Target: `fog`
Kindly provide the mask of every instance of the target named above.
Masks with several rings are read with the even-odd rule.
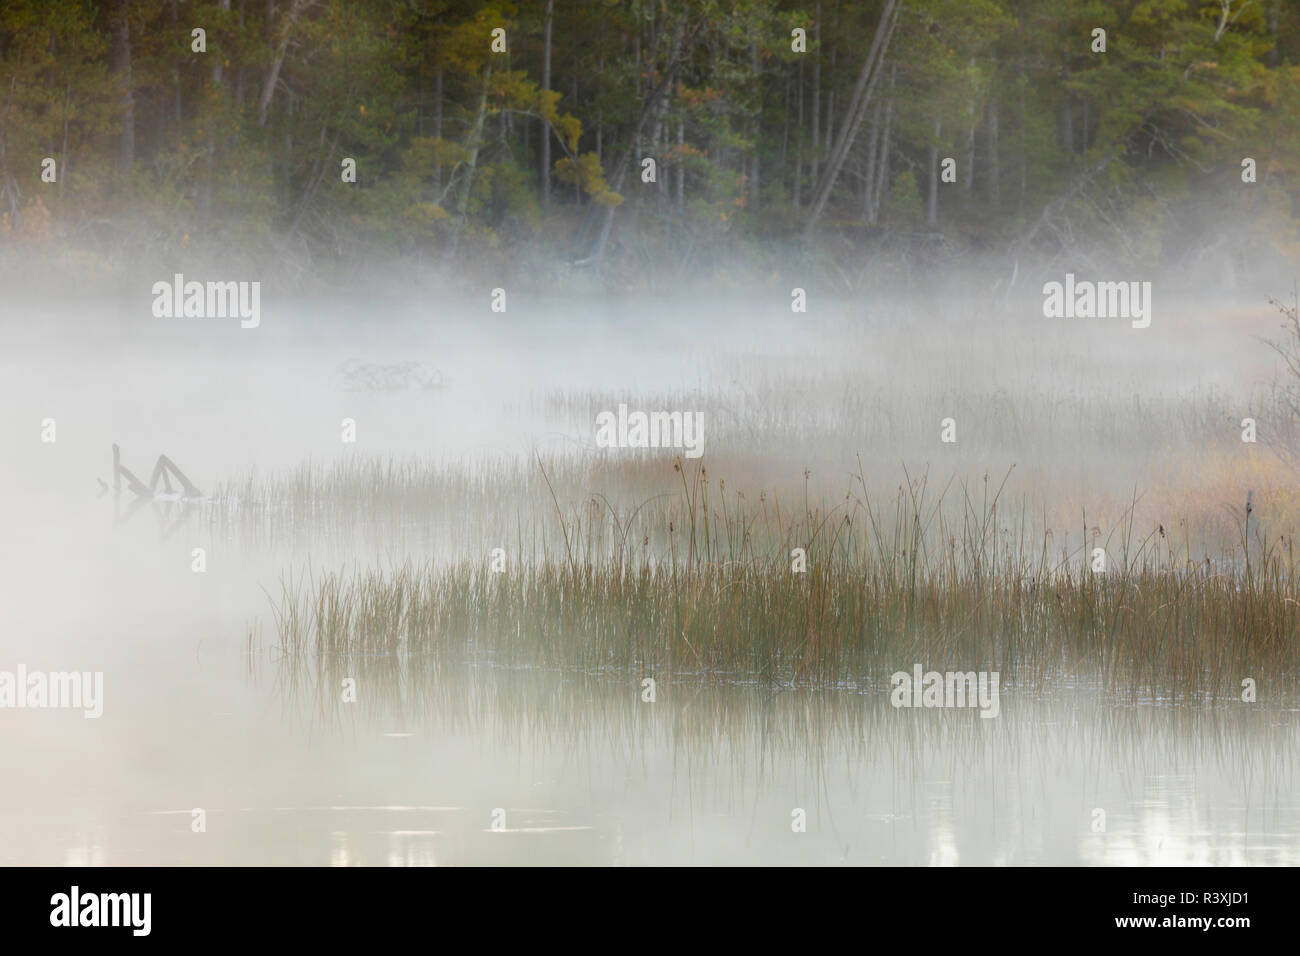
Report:
[[[341,704],[320,670],[279,653],[273,601],[291,571],[483,559],[511,524],[557,530],[551,514],[598,493],[624,505],[680,490],[672,454],[595,448],[594,413],[618,405],[704,411],[705,466],[732,489],[837,501],[855,476],[887,494],[921,473],[933,484],[1007,480],[1005,496],[1054,533],[1052,548],[1075,552],[1083,517],[1109,531],[1132,506],[1143,534],[1190,519],[1206,554],[1231,546],[1247,490],[1270,534],[1290,534],[1291,511],[1271,496],[1285,465],[1261,450],[1249,468],[1232,462],[1245,416],[1271,428],[1267,398],[1279,366],[1264,341],[1280,324],[1266,293],[1211,298],[1156,281],[1151,326],[1138,330],[1122,319],[1045,319],[1037,285],[998,295],[979,273],[905,291],[808,296],[807,312],[792,312],[790,290],[776,283],[741,294],[551,298],[507,291],[506,311],[493,312],[488,289],[458,288],[456,296],[282,296],[267,282],[256,329],[227,318],[155,318],[147,284],[92,297],[49,290],[7,301],[0,389],[8,423],[0,499],[8,546],[0,554],[0,669],[103,672],[103,717],[88,720],[77,710],[9,710],[0,729],[0,763],[14,771],[0,801],[7,864],[834,863],[1297,863],[1296,709],[1271,703],[1245,715],[1227,706],[1112,697],[1101,686],[1004,687],[1003,719],[986,722],[965,711],[909,714],[866,689],[772,686],[758,680],[666,684],[652,708],[637,701],[637,687],[586,674],[440,663],[424,683],[363,677],[359,704]],[[340,537],[321,522],[278,528],[265,502],[240,496],[240,481],[351,461],[419,461],[470,478],[466,497],[429,508],[457,510],[459,525],[406,526],[357,505],[364,533]],[[592,464],[586,482],[557,487],[555,502],[474,498],[472,475],[565,460]],[[144,483],[165,453],[202,492],[202,501],[148,500],[113,490],[112,445]],[[807,811],[808,834],[791,835],[792,807]],[[1095,807],[1108,809],[1107,833],[1089,832]],[[206,832],[191,830],[194,808],[206,809]],[[955,419],[956,442],[940,440],[945,417]],[[345,418],[355,422],[355,443],[340,438]]]

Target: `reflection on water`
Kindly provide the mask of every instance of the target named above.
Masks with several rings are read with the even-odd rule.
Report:
[[[6,864],[218,864],[397,865],[470,864],[1036,864],[1293,865],[1300,862],[1297,711],[1257,705],[1190,708],[1156,703],[1105,703],[1083,687],[1032,700],[1005,689],[1001,718],[981,721],[975,711],[893,710],[885,694],[661,685],[655,704],[641,702],[639,688],[554,673],[505,673],[487,668],[429,669],[420,688],[397,688],[360,668],[357,705],[338,704],[306,679],[291,686],[273,663],[255,666],[234,650],[160,658],[149,672],[173,675],[163,683],[125,667],[105,674],[118,699],[99,722],[63,713],[16,714],[25,732],[4,735],[0,760],[18,769],[0,800],[0,856]],[[794,810],[806,811],[807,832],[791,832]],[[192,830],[195,808],[206,811],[205,833]],[[1092,832],[1096,809],[1105,810],[1105,832]]]
[[[364,454],[430,456],[452,461],[483,452],[529,458],[533,449],[580,448],[587,436],[570,420],[547,420],[536,396],[561,384],[580,391],[624,389],[633,352],[639,390],[691,389],[712,369],[727,388],[736,368],[705,349],[736,341],[758,369],[823,368],[806,331],[756,336],[751,312],[683,317],[675,331],[659,306],[625,317],[604,346],[591,336],[610,316],[591,314],[500,330],[476,318],[458,329],[429,325],[427,312],[400,318],[378,348],[348,314],[318,335],[318,315],[269,315],[255,335],[221,339],[211,326],[92,326],[79,353],[55,317],[23,326],[30,348],[5,359],[0,396],[21,427],[57,416],[59,443],[38,446],[35,427],[0,477],[0,522],[19,545],[0,552],[0,669],[103,670],[105,707],[98,721],[74,711],[0,711],[0,864],[196,864],[419,865],[494,864],[1300,864],[1300,714],[1260,673],[1260,703],[1245,705],[1222,693],[1196,705],[1105,698],[1093,687],[1059,687],[1044,696],[1004,682],[998,719],[982,720],[976,710],[891,709],[887,692],[659,683],[656,702],[642,703],[639,682],[414,661],[328,661],[292,668],[267,649],[248,652],[245,627],[266,610],[286,566],[370,565],[433,554],[427,526],[391,528],[372,551],[321,530],[306,544],[270,521],[250,548],[171,507],[152,503],[115,525],[113,499],[94,497],[116,440],[136,468],[168,453],[204,488],[252,469],[281,469],[338,457],[340,418],[360,421]],[[1100,388],[1097,368],[1119,368],[1106,394],[1122,395],[1130,373],[1152,390],[1177,369],[1163,355],[1228,378],[1253,359],[1231,330],[1208,326],[1202,339],[1153,330],[1140,342],[1057,349],[1044,331],[981,329],[974,354],[951,344],[952,326],[931,337],[890,325],[869,349],[836,348],[846,372],[891,391],[890,366],[944,397],[952,369],[987,372],[999,347],[1043,352],[1005,366],[1047,370],[1040,357],[1078,367],[1079,389]],[[355,392],[331,378],[355,356],[387,368],[410,356],[439,371],[438,388]],[[1095,464],[1125,490],[1146,481],[1139,462],[1097,456]],[[894,446],[827,448],[846,465]],[[340,700],[341,676],[358,679],[356,704]],[[790,397],[791,421],[806,420],[805,392]],[[192,548],[206,548],[207,572],[191,573]],[[458,540],[461,553],[483,554],[484,540]],[[1094,334],[1054,325],[1056,337]],[[806,461],[780,463],[797,476]]]

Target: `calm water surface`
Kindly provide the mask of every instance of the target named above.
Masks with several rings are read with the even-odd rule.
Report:
[[[643,330],[633,348],[608,325],[566,338],[517,326],[508,343],[474,326],[440,335],[429,314],[411,314],[385,339],[302,310],[278,333],[274,313],[264,313],[263,331],[189,330],[167,340],[131,311],[108,309],[116,324],[70,339],[50,316],[3,362],[13,455],[0,472],[0,515],[9,533],[0,568],[0,669],[104,671],[104,716],[89,721],[76,711],[0,711],[0,862],[11,864],[251,864],[370,865],[491,864],[1300,864],[1300,712],[1261,692],[1261,704],[1105,700],[1094,688],[1061,688],[1042,696],[1003,686],[1000,718],[982,721],[976,711],[892,710],[884,693],[660,683],[656,703],[641,702],[639,681],[401,662],[358,663],[358,703],[341,703],[336,670],[297,670],[276,659],[267,597],[287,565],[350,559],[362,565],[379,558],[290,541],[266,552],[206,537],[202,524],[186,518],[168,535],[168,513],[150,508],[118,524],[112,495],[96,497],[115,440],[142,478],[165,451],[204,486],[252,467],[278,468],[338,454],[338,419],[356,417],[365,454],[521,454],[578,440],[528,412],[536,390],[567,387],[687,388],[708,373],[708,363],[672,337]],[[358,355],[383,362],[414,355],[446,376],[442,390],[396,394],[345,393],[332,376],[341,361]],[[753,316],[698,330],[698,337],[724,339]],[[57,418],[58,443],[39,444],[39,421]],[[191,548],[207,548],[208,572],[191,573]],[[261,649],[249,652],[248,627],[260,628]],[[196,807],[206,811],[205,832],[191,829]],[[801,809],[807,832],[791,830]]]

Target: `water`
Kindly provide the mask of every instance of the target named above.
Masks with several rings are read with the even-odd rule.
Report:
[[[982,721],[975,711],[894,711],[876,694],[661,685],[655,703],[643,703],[636,684],[593,682],[555,673],[502,675],[485,669],[435,677],[395,706],[396,689],[379,677],[360,676],[358,705],[307,687],[291,695],[268,665],[249,673],[247,657],[223,646],[171,650],[129,642],[106,669],[105,717],[94,721],[66,711],[9,714],[0,756],[12,771],[0,802],[0,859],[9,864],[254,864],[353,865],[510,864],[1294,865],[1300,861],[1297,712],[1102,703],[1087,689],[1027,700],[1004,690],[1001,718]],[[193,832],[194,808],[206,810],[206,832]],[[807,832],[791,832],[797,809],[806,811]],[[1105,810],[1105,833],[1092,832],[1096,809]]]
[[[590,439],[567,417],[548,415],[538,397],[552,391],[746,389],[737,368],[802,369],[817,334],[758,304],[704,324],[688,314],[654,324],[655,303],[585,312],[537,306],[538,324],[486,312],[451,323],[434,308],[408,310],[382,335],[359,307],[264,311],[263,328],[157,327],[126,306],[100,306],[98,325],[37,312],[2,363],[10,453],[0,474],[0,512],[8,544],[0,564],[0,667],[104,672],[104,716],[91,720],[72,710],[0,710],[0,861],[9,864],[288,864],[333,865],[527,864],[1296,865],[1300,860],[1300,712],[1265,694],[1251,706],[1220,695],[1199,705],[1109,697],[1093,686],[1059,686],[1042,695],[1004,684],[999,719],[982,721],[975,710],[893,710],[883,692],[660,682],[654,703],[642,702],[640,682],[431,662],[370,661],[356,665],[357,703],[342,702],[339,669],[277,659],[269,599],[286,567],[345,561],[361,566],[402,553],[392,538],[346,547],[305,530],[264,547],[213,535],[200,510],[148,506],[124,522],[93,479],[110,480],[109,443],[120,442],[126,464],[146,481],[156,455],[167,452],[204,490],[249,468],[274,469],[351,454],[416,454],[452,462],[581,447]],[[439,389],[355,393],[339,387],[338,366],[355,358],[381,364],[415,360],[442,373]],[[1168,362],[1142,377],[1159,349],[1159,327],[1108,355],[1115,390],[1138,379],[1154,394],[1193,362],[1186,337]],[[1219,355],[1216,373],[1231,387],[1248,385],[1253,361],[1244,335],[1208,323],[1198,343]],[[838,359],[868,379],[910,359],[879,351]],[[929,355],[960,353],[914,324],[916,375]],[[358,448],[339,447],[341,418],[358,421]],[[1119,485],[1142,472],[1142,462],[1112,461]],[[58,442],[39,442],[42,418],[57,419]],[[207,572],[191,572],[194,547],[206,550]]]

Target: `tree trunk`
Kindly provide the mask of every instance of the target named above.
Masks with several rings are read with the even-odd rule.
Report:
[[[603,113],[603,107],[598,107],[596,114],[596,148],[597,160],[603,168],[603,142],[604,136]],[[599,40],[601,51],[599,66],[597,71],[598,85],[603,81],[603,75],[605,71],[605,30],[603,20],[599,33]]]
[[[118,91],[122,114],[119,142],[118,168],[121,173],[127,172],[134,163],[135,138],[134,100],[131,63],[132,55],[129,18],[130,0],[115,0],[112,12],[112,59],[111,68]]]
[[[434,123],[433,134],[435,139],[441,139],[443,135],[443,71],[440,66],[436,71],[434,77]],[[433,179],[435,194],[441,196],[441,166],[435,163]]]
[[[65,91],[63,99],[63,113],[62,136],[59,164],[58,168],[63,171],[64,175],[58,178],[58,195],[62,199],[64,187],[67,177],[67,156],[69,125],[69,118],[71,114],[71,84],[65,84]]]
[[[205,150],[204,165],[205,173],[199,201],[201,222],[206,227],[210,224],[214,189],[215,159],[217,148],[217,117],[214,109],[206,118],[207,145]],[[216,103],[221,96],[223,74],[221,50],[212,53],[211,75],[212,95],[206,98],[209,105]],[[230,0],[220,0],[219,7],[224,11],[230,11]],[[295,230],[298,217],[295,217]]]
[[[803,157],[805,137],[802,132],[804,128],[804,75],[803,58],[799,62],[797,93],[797,119],[796,128],[798,132],[797,141],[795,145],[795,172],[792,193],[792,200],[795,211],[801,207],[801,199],[803,172]]]
[[[810,234],[821,216],[862,121],[879,73],[879,67],[886,54],[890,38],[897,22],[901,0],[886,0],[877,28],[858,79],[834,148],[828,159],[814,194],[812,206],[804,234]]]
[[[661,162],[657,178],[657,202],[662,209],[671,199],[670,189],[671,183],[667,169]],[[669,125],[666,123],[661,125],[661,136],[657,154],[661,157],[666,156],[669,150],[671,133]]]
[[[221,84],[223,76],[223,70],[222,51],[218,50],[215,54],[211,54],[211,76],[213,84]],[[230,10],[230,0],[219,0],[218,6],[222,11],[227,12]]]
[[[889,191],[891,182],[890,171],[892,120],[894,109],[894,90],[896,85],[897,65],[891,65],[889,92],[885,105],[885,123],[882,135],[880,152],[877,164],[877,179],[873,197],[874,208],[872,222],[878,221],[884,198]]]
[[[835,112],[835,70],[837,50],[832,46],[831,54],[830,71],[828,81],[827,103],[824,136],[824,148],[826,155],[829,155],[833,147],[834,138],[833,137]]]
[[[684,179],[685,175],[684,154],[684,120],[679,118],[677,126],[677,147],[678,159],[675,170],[677,207],[680,211],[684,208]]]
[[[175,129],[177,149],[181,147],[182,128],[183,122],[181,84],[180,77],[180,61],[173,62],[172,73],[172,83],[173,89],[172,102],[173,122]],[[170,0],[170,22],[174,33],[178,36],[180,35],[178,8],[178,0]]]
[[[267,121],[268,111],[289,46],[293,27],[298,17],[313,4],[315,0],[292,0],[291,5],[283,17],[274,48],[275,52],[259,99],[258,112],[259,127],[264,127]],[[272,6],[272,0],[268,0],[268,15]]]
[[[1069,82],[1070,77],[1069,58],[1066,54],[1062,75],[1063,82],[1062,97],[1059,114],[1060,134],[1060,142],[1063,149],[1068,153],[1074,153],[1073,117],[1072,102],[1068,89],[1063,85]]]
[[[790,117],[790,77],[789,72],[785,70],[785,76],[782,113],[783,117],[783,125],[780,155],[780,163],[781,175],[783,180],[787,172],[787,153],[789,141]]]
[[[681,33],[684,21],[678,21],[674,29],[674,39],[668,62],[661,74],[663,78],[658,86],[645,98],[632,132],[630,149],[624,149],[612,189],[615,193],[621,193],[629,168],[637,154],[635,144],[639,143],[645,124],[663,101],[665,92],[677,79],[682,50],[690,48],[705,23],[701,18],[683,40]],[[592,252],[589,258],[599,263],[603,256],[612,228],[616,206],[604,207],[601,227]]]
[[[1021,42],[1018,46],[1021,52],[1018,57],[1019,134],[1018,153],[1020,172],[1017,202],[1017,214],[1023,213],[1026,198],[1027,184],[1027,146],[1026,142],[1027,114],[1025,91],[1027,80],[1024,50],[1023,21],[1020,21]]]
[[[751,213],[757,213],[759,205],[760,167],[759,147],[761,138],[762,100],[762,79],[760,69],[760,62],[757,43],[751,41],[751,68],[758,91],[758,101],[752,127],[752,136],[753,144],[750,160],[748,205]]]
[[[972,193],[974,180],[976,128],[975,118],[976,114],[976,104],[975,97],[972,91],[968,104],[968,126],[966,148],[964,162],[964,188],[968,195]],[[975,64],[975,60],[972,56],[969,65],[973,72]]]
[[[926,221],[928,227],[934,227],[937,223],[937,204],[939,169],[938,154],[938,144],[941,133],[941,122],[936,118],[934,128],[934,138],[929,148],[928,154],[929,166],[929,174]]]
[[[486,102],[489,80],[492,71],[490,61],[484,71],[474,126],[470,136],[468,148],[468,158],[465,163],[466,167],[456,203],[457,224],[447,251],[447,259],[453,257],[458,250],[459,240],[464,228],[464,222],[469,198],[481,144],[486,115]]]
[[[1280,51],[1278,41],[1278,37],[1280,17],[1280,10],[1283,0],[1274,0],[1270,5],[1268,16],[1268,31],[1274,42],[1267,56],[1267,61],[1270,68],[1276,68],[1279,64]]]
[[[862,207],[861,217],[866,224],[874,223],[874,191],[878,146],[881,132],[882,112],[880,101],[877,101],[873,107],[867,147],[863,180]]]
[[[242,112],[245,88],[245,67],[241,64],[236,70],[234,98],[237,111]],[[240,0],[239,10],[238,25],[242,34],[246,21],[246,0]]]
[[[993,96],[989,101],[987,123],[988,130],[987,145],[987,155],[988,199],[990,204],[996,208],[1000,202],[999,132],[998,123],[999,118],[997,97]]]
[[[550,139],[551,133],[548,122],[542,121],[540,158],[541,194],[543,209],[550,206],[551,153],[550,148]],[[552,30],[553,20],[553,0],[547,0],[545,11],[545,20],[543,46],[542,81],[542,90],[549,90],[551,81]]]
[[[820,0],[815,4],[814,35],[814,44],[813,77],[811,131],[812,152],[809,157],[810,173],[815,182],[819,165],[817,154],[821,147],[820,137],[821,87],[821,54],[820,37],[821,5]]]
[[[578,59],[578,55],[575,48],[574,63],[572,81],[572,109],[577,109],[578,93],[578,74],[579,70]],[[577,177],[575,177],[574,190],[575,202],[580,209],[583,204],[583,193],[581,183],[577,181]]]

